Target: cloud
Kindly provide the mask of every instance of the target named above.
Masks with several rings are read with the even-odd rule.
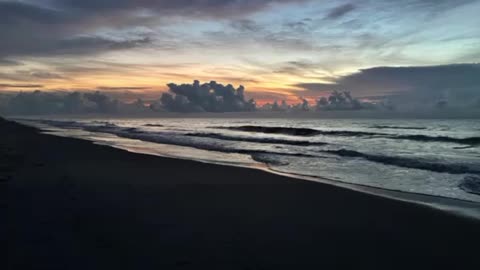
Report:
[[[255,46],[260,45],[265,47],[264,50],[269,50],[273,49],[278,50],[297,51],[307,51],[311,52],[315,50],[320,50],[320,47],[316,43],[312,42],[312,35],[305,32],[297,31],[293,29],[271,29],[259,25],[249,30],[245,27],[241,28],[234,28],[234,31],[207,31],[203,33],[204,38],[200,44],[203,48],[209,49],[213,47],[218,48],[236,49],[241,48],[247,48],[253,45]]]
[[[407,67],[379,67],[360,70],[359,72],[333,79],[332,83],[302,83],[294,85],[312,93],[320,93],[324,92],[348,90],[361,97],[377,95],[391,96],[399,103],[408,103],[420,105],[430,105],[439,101],[446,100],[453,105],[468,106],[470,103],[480,99],[480,64],[454,64],[450,65]]]
[[[28,115],[47,114],[60,114],[105,113],[109,114],[122,113],[141,113],[149,111],[196,112],[236,112],[253,111],[257,108],[254,99],[246,100],[245,95],[245,89],[242,85],[235,89],[231,84],[225,85],[214,82],[201,84],[197,80],[192,84],[183,84],[179,85],[172,83],[168,84],[170,92],[162,94],[161,98],[151,103],[151,109],[147,109],[140,97],[149,97],[143,93],[134,93],[129,90],[141,90],[143,87],[100,87],[106,92],[67,92],[63,91],[49,92],[44,91],[22,92],[6,96],[0,96],[2,107],[0,111],[10,114]],[[35,88],[41,85],[5,85],[0,86],[24,88]],[[127,99],[130,101],[137,100],[132,103],[125,103],[117,98]]]
[[[373,108],[372,104],[367,103],[363,103],[357,99],[353,97],[348,91],[343,92],[334,91],[327,97],[322,97],[316,101],[316,110],[357,110],[368,109]]]
[[[158,1],[144,0],[105,0],[101,1],[87,0],[78,1],[66,0],[27,0],[22,2],[16,1],[0,1],[0,36],[2,40],[0,44],[0,59],[13,56],[91,55],[116,50],[123,50],[146,46],[153,43],[155,33],[157,38],[166,39],[164,43],[168,43],[168,37],[153,32],[147,33],[129,33],[125,30],[141,27],[146,28],[171,25],[177,23],[180,16],[189,20],[194,19],[222,19],[234,21],[232,26],[251,30],[257,26],[244,17],[249,14],[255,13],[269,8],[275,5],[304,2],[308,0],[277,0],[255,1],[220,0],[181,0],[177,1],[163,0]],[[100,34],[108,29],[121,32],[114,38]],[[164,48],[160,39],[156,47]]]
[[[75,10],[56,9],[20,2],[0,2],[0,36],[3,40],[0,44],[0,58],[15,56],[49,56],[69,54],[95,54],[100,52],[127,49],[143,46],[152,43],[152,38],[146,33],[125,33],[120,37],[103,36],[94,32],[101,27],[108,27],[115,23],[113,18],[109,18],[110,14],[98,14],[98,18],[91,14],[82,14]]]
[[[32,92],[21,92],[13,96],[3,97],[6,101],[2,100],[1,104],[4,104],[5,107],[0,108],[0,111],[10,114],[19,115],[31,115],[54,114],[66,114],[73,113],[77,114],[84,113],[115,113],[125,108],[126,105],[99,92],[90,92],[88,93],[74,92],[67,93],[63,92],[44,92],[39,90]]]
[[[119,77],[150,81],[182,80],[194,78],[208,79],[213,71],[216,79],[237,83],[241,80],[264,89],[288,81],[310,82],[344,70],[353,70],[368,66],[395,65],[430,65],[478,60],[478,18],[471,15],[480,2],[467,6],[472,0],[449,1],[445,0],[433,1],[408,0],[400,2],[387,0],[373,1],[338,1],[329,4],[324,1],[292,0],[239,1],[235,0],[102,0],[34,0],[10,1],[0,0],[0,76],[5,82],[42,83],[48,88],[57,88],[60,80],[64,80],[65,86],[89,87],[99,79]],[[146,68],[141,71],[137,64],[160,63],[173,65],[180,62],[195,63],[195,68]],[[94,64],[93,59],[130,64],[126,67]],[[258,66],[246,65],[242,59],[255,59],[263,64]],[[27,73],[16,72],[33,67],[46,70]],[[291,59],[309,59],[313,64],[297,63]],[[234,71],[218,72],[225,66],[238,68]],[[22,67],[15,66],[17,60],[25,63]],[[314,88],[320,85],[303,85],[307,88]]]
[[[179,0],[175,1],[167,0],[159,0],[155,1],[147,0],[105,0],[101,1],[95,0],[84,0],[80,1],[74,0],[56,0],[57,6],[68,9],[73,9],[83,13],[99,13],[132,10],[149,10],[157,14],[164,15],[184,16],[193,17],[211,17],[222,18],[235,16],[239,17],[265,9],[276,4],[284,4],[306,2],[303,0],[274,0],[252,1],[224,0]]]
[[[142,46],[143,45],[151,43],[152,39],[149,37],[135,37],[122,40],[117,40],[109,39],[104,37],[96,36],[85,36],[81,37],[77,37],[68,39],[61,40],[50,49],[55,50],[54,54],[89,54],[104,51],[118,50],[125,49],[129,49]]]
[[[355,10],[356,6],[350,3],[346,3],[348,4],[345,4],[338,6],[330,11],[327,15],[327,18],[330,19],[337,19],[342,17],[351,12]]]
[[[143,90],[150,89],[150,87],[140,87],[132,86],[118,87],[114,87],[100,86],[96,88],[99,90],[105,90],[109,91],[122,90]]]
[[[242,19],[240,20],[235,20],[230,23],[230,25],[232,28],[241,32],[257,32],[262,30],[264,28],[256,22],[252,20],[248,19]]]
[[[30,76],[37,79],[65,79],[65,77],[59,74],[46,71],[33,71],[29,73],[29,77]]]
[[[318,64],[307,60],[297,60],[293,61],[289,61],[282,63],[276,64],[272,71],[275,73],[286,74],[302,76],[306,74],[311,72],[316,68],[318,68]]]
[[[300,20],[295,20],[288,19],[282,24],[282,28],[283,32],[288,33],[296,34],[297,35],[312,36],[312,31],[315,31],[316,26],[314,20],[311,18],[307,17]]]
[[[3,88],[42,88],[43,86],[44,85],[36,84],[0,84],[0,87]]]
[[[248,93],[248,96],[252,98],[257,102],[255,103],[267,103],[272,101],[273,100],[285,100],[292,96],[287,93],[281,93],[269,91],[265,91],[259,92],[252,91]]]
[[[21,62],[13,61],[15,60],[4,59],[0,59],[0,66],[19,66],[23,64]]]
[[[400,4],[411,9],[420,9],[429,10],[433,12],[438,11],[447,10],[458,6],[463,5],[477,1],[478,0],[459,0],[455,1],[445,0],[407,0]]]
[[[0,79],[6,79],[4,80],[23,82],[24,84],[29,82],[33,82],[37,83],[38,81],[49,80],[64,80],[68,78],[61,74],[42,69],[23,69],[17,70],[13,69],[12,71],[8,72],[0,72]]]
[[[0,4],[0,22],[3,24],[23,24],[32,22],[52,25],[58,23],[68,21],[70,18],[63,13],[55,10],[18,1],[2,1]]]
[[[239,86],[236,90],[231,84],[226,85],[220,84],[214,81],[202,84],[198,81],[194,81],[194,84],[184,84],[178,85],[173,83],[167,84],[171,93],[165,93],[162,95],[160,100],[163,107],[168,111],[183,112],[228,112],[251,111],[255,110],[255,103],[253,99],[246,101],[244,94],[245,90],[243,86]]]

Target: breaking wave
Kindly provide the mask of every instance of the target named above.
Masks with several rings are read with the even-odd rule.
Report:
[[[426,127],[422,127],[406,126],[398,126],[380,125],[375,125],[370,127],[370,128],[381,129],[395,129],[412,130],[424,130],[428,129]]]
[[[269,165],[278,166],[284,166],[289,165],[289,163],[284,161],[279,160],[276,156],[269,154],[271,155],[260,154],[262,153],[256,153],[258,154],[253,154],[251,155],[252,159],[258,162],[264,163]]]
[[[460,184],[459,187],[463,190],[467,192],[480,195],[480,177],[476,176],[466,176]]]
[[[301,141],[289,140],[269,138],[263,138],[241,137],[231,136],[213,133],[187,133],[186,136],[198,137],[218,139],[221,140],[236,141],[251,142],[258,143],[281,144],[287,145],[306,146],[313,146],[318,145],[316,146],[326,145],[326,143],[319,142]]]
[[[312,136],[320,134],[318,130],[306,128],[300,128],[278,127],[255,126],[254,126],[237,126],[233,127],[211,127],[216,128],[232,130],[248,132],[254,132],[272,134],[278,134],[298,136]]]
[[[457,138],[444,136],[411,135],[399,135],[384,133],[340,130],[321,130],[305,128],[274,127],[261,126],[236,126],[232,127],[211,127],[216,128],[224,129],[247,132],[252,132],[272,134],[278,134],[298,136],[309,136],[322,135],[333,136],[356,137],[367,137],[384,138],[396,140],[406,140],[428,142],[441,142],[454,143],[468,145],[480,145],[480,137]]]
[[[480,143],[480,137],[457,138],[456,138],[444,136],[438,136],[416,135],[396,135],[390,138],[395,139],[401,139],[417,141],[432,142],[444,142],[461,144],[470,145],[479,145]]]
[[[350,150],[342,149],[338,150],[324,150],[320,152],[336,155],[344,157],[349,157],[362,158],[371,161],[388,165],[407,168],[416,169],[426,170],[434,172],[446,173],[455,174],[465,174],[469,173],[476,174],[480,174],[480,169],[472,168],[463,164],[454,164],[456,163],[448,164],[436,163],[424,160],[409,158],[401,157],[397,157],[378,155],[368,154]]]
[[[248,149],[227,148],[217,144],[212,144],[182,139],[186,137],[181,135],[177,136],[172,136],[168,133],[158,133],[144,132],[136,128],[130,128],[120,127],[114,124],[108,123],[100,125],[96,125],[92,126],[87,124],[72,121],[42,120],[41,122],[54,126],[66,128],[80,128],[86,131],[108,133],[121,137],[131,139],[135,139],[148,142],[182,146],[190,147],[203,150],[220,152],[225,153],[247,154],[252,156],[252,158],[256,155],[275,155],[284,156],[307,157],[316,157],[312,155],[300,153],[293,153],[268,151],[264,150]]]

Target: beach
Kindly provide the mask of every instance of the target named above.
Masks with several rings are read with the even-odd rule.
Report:
[[[428,267],[461,269],[478,262],[478,245],[480,238],[480,221],[412,203],[395,200],[355,191],[331,185],[290,178],[259,170],[219,165],[133,153],[87,141],[42,134],[35,129],[0,119],[0,150],[2,197],[7,224],[2,224],[8,238],[8,268],[13,269],[191,269],[310,269],[324,266],[332,268],[366,267],[383,269]]]

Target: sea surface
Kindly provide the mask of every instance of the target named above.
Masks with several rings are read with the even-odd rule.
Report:
[[[250,167],[265,167],[272,171],[309,178],[410,193],[430,195],[480,203],[480,120],[400,120],[374,119],[370,120],[348,119],[215,119],[187,118],[141,119],[51,119],[24,119],[19,122],[39,127],[56,135],[86,139],[131,151],[170,157],[198,160],[205,162]]]

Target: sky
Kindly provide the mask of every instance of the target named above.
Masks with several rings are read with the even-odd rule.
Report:
[[[314,99],[333,90],[348,90],[357,97],[368,99],[390,96],[416,97],[419,93],[424,96],[435,94],[437,99],[461,96],[480,98],[480,15],[480,0],[359,0],[355,1],[271,0],[260,1],[250,0],[81,0],[35,0],[11,1],[0,0],[0,91],[27,91],[34,90],[51,91],[100,90],[127,98],[136,95],[154,99],[168,89],[167,83],[190,83],[196,79],[203,82],[216,81],[220,83],[246,86],[246,96],[256,99],[258,104],[285,99],[290,102],[296,102],[301,98]]]

